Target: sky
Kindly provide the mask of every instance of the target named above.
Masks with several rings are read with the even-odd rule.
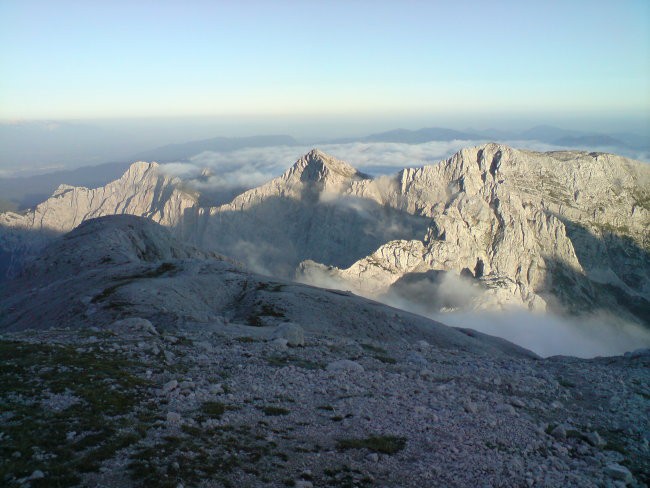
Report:
[[[488,123],[491,117],[531,117],[606,118],[647,122],[650,117],[650,4],[647,0],[497,1],[259,1],[67,1],[1,0],[0,9],[0,121],[212,116],[231,117],[389,117],[423,119],[432,114],[477,116]]]

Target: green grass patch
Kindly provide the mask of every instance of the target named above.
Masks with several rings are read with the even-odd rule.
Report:
[[[337,442],[337,448],[341,450],[354,449],[367,449],[374,452],[392,455],[402,450],[406,445],[406,438],[394,436],[372,436],[365,438],[358,438],[342,439]]]
[[[116,283],[106,288],[100,293],[96,295],[91,299],[91,303],[96,303],[104,301],[111,297],[118,289],[129,284],[141,279],[147,279],[156,278],[166,274],[171,273],[177,270],[177,266],[172,263],[164,262],[154,269],[141,272],[137,274],[122,277],[117,280]]]
[[[361,345],[362,349],[366,351],[383,355],[387,355],[388,353],[389,352],[385,349],[371,344],[363,343],[359,344]]]
[[[290,414],[290,410],[287,409],[282,407],[272,406],[263,406],[258,408],[266,415],[269,416],[279,416],[286,415]]]
[[[206,415],[212,418],[220,418],[225,412],[227,408],[225,404],[215,401],[205,401],[201,406],[201,412]]]
[[[313,370],[317,370],[324,369],[325,366],[321,363],[308,360],[293,356],[285,355],[274,355],[266,358],[267,363],[272,366],[283,367],[291,365],[305,369]]]
[[[131,476],[137,486],[160,488],[175,488],[180,482],[186,486],[197,486],[206,480],[219,486],[232,487],[237,486],[229,480],[229,474],[239,469],[252,473],[263,473],[272,468],[272,464],[283,455],[274,443],[263,440],[264,436],[258,435],[247,426],[237,426],[227,425],[209,429],[184,426],[181,434],[158,439],[153,443],[141,447],[131,455],[128,467]]]
[[[397,363],[396,359],[393,358],[389,356],[383,355],[374,355],[373,358],[383,363],[388,364],[395,364]]]
[[[136,376],[135,371],[144,369],[144,365],[131,361],[117,354],[94,352],[80,353],[70,346],[0,341],[0,411],[14,413],[0,423],[0,429],[6,436],[0,444],[0,479],[11,484],[11,480],[28,476],[37,468],[48,474],[45,479],[31,481],[32,486],[66,486],[78,483],[80,472],[97,471],[103,462],[113,457],[116,452],[140,440],[143,434],[142,430],[134,429],[129,415],[139,409],[141,400],[146,394],[147,382]],[[78,400],[66,408],[54,409],[47,405],[50,393],[68,395]],[[12,455],[16,452],[21,453],[20,458]]]
[[[572,388],[576,387],[576,384],[569,380],[565,378],[558,378],[558,380],[557,380],[560,385],[567,388]]]

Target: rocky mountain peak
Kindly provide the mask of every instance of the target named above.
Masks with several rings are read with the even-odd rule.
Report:
[[[317,149],[313,149],[299,159],[288,172],[286,176],[295,177],[299,177],[300,181],[305,182],[324,182],[328,180],[340,181],[345,180],[353,180],[370,179],[370,177],[360,172],[349,164],[323,152]]]
[[[150,170],[157,170],[159,167],[159,163],[155,162],[135,161],[137,162],[132,163],[126,173],[132,172],[130,173],[137,173],[142,174]]]

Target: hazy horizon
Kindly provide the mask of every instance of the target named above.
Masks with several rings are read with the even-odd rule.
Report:
[[[416,130],[431,127],[473,132],[480,135],[481,131],[490,130],[511,134],[506,137],[483,137],[465,138],[466,145],[489,140],[509,143],[518,140],[515,135],[535,127],[546,126],[556,127],[569,132],[606,135],[631,134],[637,139],[650,142],[645,136],[645,121],[631,118],[604,120],[596,119],[571,119],[495,117],[412,117],[403,115],[398,117],[295,117],[194,117],[63,120],[0,121],[0,178],[43,173],[113,162],[131,162],[141,153],[172,144],[181,144],[219,137],[235,138],[268,135],[285,135],[293,137],[299,145],[318,146],[340,139],[353,139],[396,129]],[[586,146],[581,149],[606,151],[650,162],[650,153],[647,148],[633,149],[601,146],[597,147]],[[518,146],[536,150],[557,150],[564,146],[531,144]],[[433,153],[430,158],[436,158],[440,153]]]

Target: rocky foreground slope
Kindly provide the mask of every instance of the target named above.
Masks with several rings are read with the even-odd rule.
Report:
[[[646,349],[622,357],[585,360],[559,357],[543,359],[508,342],[467,329],[456,329],[343,292],[326,290],[252,274],[224,257],[197,250],[177,241],[167,230],[148,220],[127,216],[114,216],[91,220],[50,244],[19,278],[0,286],[0,478],[5,486],[261,486],[333,487],[520,486],[646,486],[650,479],[648,414],[650,403],[650,354]]]
[[[122,179],[100,189],[61,187],[53,197],[26,214],[0,213],[0,271],[16,271],[27,255],[37,252],[54,234],[68,231],[87,218],[124,213],[145,216],[172,228],[176,235],[201,248],[231,256],[262,273],[345,289],[392,303],[413,299],[426,311],[520,307],[528,309],[580,312],[601,310],[626,320],[649,325],[650,309],[650,166],[610,154],[577,152],[536,153],[493,144],[463,150],[437,165],[406,169],[393,176],[371,178],[343,162],[314,149],[278,178],[235,197],[230,203],[215,207],[201,207],[190,183],[163,175],[156,163],[135,163]],[[447,301],[445,289],[451,282],[468,290],[463,301]]]

